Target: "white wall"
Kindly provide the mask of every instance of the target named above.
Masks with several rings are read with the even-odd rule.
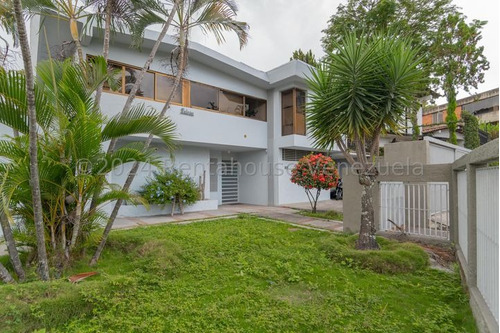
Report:
[[[429,164],[439,164],[452,163],[456,160],[470,152],[470,150],[462,147],[445,142],[441,140],[430,137],[424,137],[424,141],[429,141]]]
[[[208,173],[209,169],[209,151],[207,148],[186,146],[182,147],[174,153],[174,160],[171,160],[168,152],[160,144],[155,145],[158,149],[157,153],[161,158],[164,163],[165,167],[174,167],[179,169],[185,174],[189,176],[198,184],[199,182],[199,176],[203,176],[203,170],[207,171],[205,190],[205,197],[210,199],[210,181]],[[148,179],[153,176],[157,168],[146,164],[141,164],[141,165],[131,187],[131,191],[138,191],[143,185],[147,183]],[[132,165],[131,162],[122,168],[117,168],[109,177],[109,181],[121,185],[123,185]]]
[[[268,147],[266,138],[267,130],[267,123],[262,121],[250,119],[243,117],[233,116],[221,113],[189,108],[185,108],[193,112],[193,116],[187,116],[180,113],[182,106],[173,105],[167,112],[167,116],[176,124],[177,139],[181,142],[219,145],[239,146],[264,149]],[[126,100],[126,96],[110,93],[103,93],[102,100],[102,108],[105,115],[111,116],[121,111]],[[163,103],[141,99],[136,99],[134,103],[143,103],[152,107],[159,112],[163,106]]]
[[[308,202],[307,196],[303,187],[298,186],[290,181],[291,171],[297,162],[282,161],[278,172],[281,171],[281,175],[277,176],[278,180],[278,188],[279,200],[278,204],[282,205],[294,203]],[[329,200],[330,197],[329,190],[326,191],[322,190],[320,196],[318,200]]]
[[[268,182],[269,166],[267,162],[267,152],[263,150],[261,151],[256,151],[239,153],[238,162],[240,162],[241,167],[239,181],[239,199],[240,203],[260,205],[268,205]]]

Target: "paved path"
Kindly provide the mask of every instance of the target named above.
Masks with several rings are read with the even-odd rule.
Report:
[[[179,223],[205,219],[213,219],[221,217],[235,216],[241,213],[247,213],[262,217],[284,221],[300,225],[334,231],[343,231],[343,223],[340,221],[327,220],[308,217],[298,214],[298,209],[303,205],[289,205],[296,208],[286,207],[276,207],[240,204],[234,205],[227,205],[219,206],[220,209],[209,211],[186,213],[183,215],[176,215],[172,216],[168,215],[141,217],[125,217],[117,218],[113,227],[115,229],[125,229],[140,226],[161,224],[168,223]],[[322,202],[319,208],[328,206],[328,202]],[[338,201],[336,210],[341,211],[341,206],[338,210]],[[327,209],[334,209],[329,207]]]

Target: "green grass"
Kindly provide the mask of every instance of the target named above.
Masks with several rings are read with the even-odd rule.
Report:
[[[314,213],[308,210],[303,210],[299,211],[299,214],[310,217],[317,218],[333,220],[339,221],[343,221],[343,214],[334,210],[326,211],[318,211]]]
[[[416,246],[381,240],[383,251],[360,254],[350,246],[354,237],[294,227],[286,224],[260,220],[252,216],[183,225],[167,225],[112,232],[108,245],[97,268],[99,274],[74,286],[63,279],[48,283],[34,282],[14,286],[0,285],[0,332],[30,332],[44,328],[48,332],[422,332],[476,332],[467,298],[461,290],[459,273],[449,274],[428,268],[422,250]],[[93,270],[86,265],[85,258],[64,275]],[[386,269],[388,261],[405,269]],[[416,265],[406,265],[415,259]],[[376,271],[393,272],[382,274]]]

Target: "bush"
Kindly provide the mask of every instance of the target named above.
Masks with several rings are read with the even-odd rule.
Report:
[[[464,147],[470,149],[474,149],[480,146],[479,127],[479,123],[478,118],[469,112],[463,111],[462,114],[462,118],[464,122]]]
[[[327,256],[335,262],[351,267],[366,269],[379,273],[386,274],[409,273],[424,269],[429,266],[429,259],[427,253],[417,245],[410,243],[401,243],[383,238],[378,237],[378,242],[381,248],[380,250],[355,250],[355,243],[358,235],[339,237],[333,240],[329,239],[328,242],[321,243],[321,249],[326,252]]]
[[[152,178],[148,179],[147,184],[143,186],[140,192],[143,198],[147,200],[151,204],[165,205],[179,203],[181,207],[181,210],[184,205],[190,205],[199,200],[199,190],[197,184],[189,177],[185,175],[179,170],[175,169],[173,169],[160,172],[156,172]]]

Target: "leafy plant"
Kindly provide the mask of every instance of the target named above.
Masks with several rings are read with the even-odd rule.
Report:
[[[464,147],[470,149],[474,149],[480,146],[479,127],[479,122],[477,117],[470,113],[466,111],[462,111],[462,118],[464,122]]]
[[[189,177],[183,174],[180,170],[174,169],[160,172],[155,172],[154,177],[148,179],[147,184],[143,186],[140,192],[143,198],[152,204],[163,205],[172,204],[172,215],[174,212],[176,203],[179,204],[182,214],[185,205],[190,205],[199,200],[199,190],[197,184]]]
[[[495,139],[499,137],[499,124],[485,123],[480,123],[479,126],[480,129],[488,133],[488,139],[491,140]]]
[[[153,149],[145,149],[141,142],[123,145],[112,153],[106,153],[104,147],[108,140],[141,133],[156,134],[166,145],[171,146],[175,125],[167,118],[158,118],[155,110],[149,109],[140,104],[133,108],[126,117],[106,119],[94,102],[93,95],[100,83],[109,79],[104,58],[96,57],[88,64],[73,63],[69,60],[63,62],[50,61],[39,64],[37,71],[38,80],[35,86],[35,103],[39,128],[37,132],[40,187],[43,218],[43,231],[51,265],[60,269],[66,265],[73,254],[78,254],[87,240],[105,217],[100,208],[108,202],[123,199],[136,203],[144,201],[139,197],[123,190],[120,186],[109,182],[106,175],[126,163],[138,161],[161,166]],[[22,72],[0,70],[0,93],[4,98],[0,99],[0,123],[17,131],[18,136],[0,140],[0,155],[2,159],[0,166],[0,218],[9,221],[1,224],[3,228],[16,220],[15,246],[23,245],[28,249],[37,249],[31,196],[29,147],[25,76]],[[90,198],[97,196],[97,205],[94,209],[88,205]]]
[[[335,167],[335,163],[331,157],[320,154],[310,154],[305,156],[299,160],[292,170],[291,182],[304,188],[305,191],[311,206],[312,213],[316,213],[316,209],[317,203],[321,190],[327,190],[336,186],[339,176],[338,171]]]

